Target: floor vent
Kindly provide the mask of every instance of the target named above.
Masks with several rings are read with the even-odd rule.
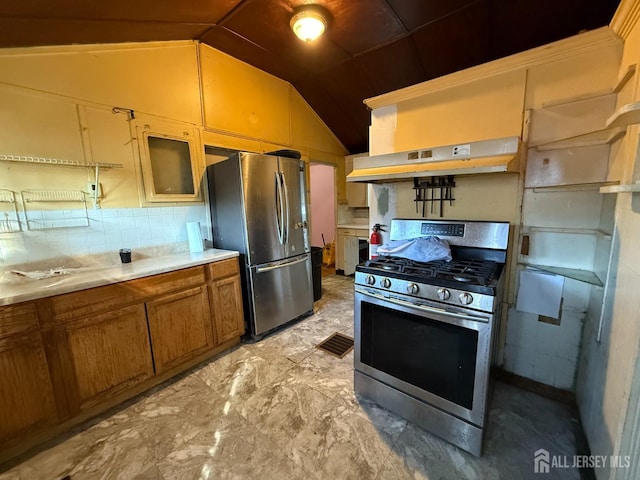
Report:
[[[343,358],[347,354],[353,349],[354,343],[353,338],[347,336],[336,332],[315,347],[339,358]]]

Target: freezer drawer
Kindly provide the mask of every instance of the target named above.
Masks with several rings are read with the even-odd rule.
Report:
[[[306,254],[284,260],[256,266],[249,267],[249,273],[251,282],[252,334],[259,336],[270,330],[305,314],[313,311],[313,296],[310,254]]]

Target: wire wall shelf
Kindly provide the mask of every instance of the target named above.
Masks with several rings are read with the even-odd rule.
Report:
[[[122,164],[97,162],[86,162],[73,160],[42,157],[7,154],[0,154],[0,161],[34,164],[60,166],[81,167],[94,169],[94,181],[96,188],[92,195],[93,205],[95,209],[100,208],[98,190],[100,169],[124,168]]]
[[[0,161],[5,161],[23,163],[41,164],[52,165],[65,166],[80,167],[93,168],[97,167],[102,168],[123,168],[122,164],[96,162],[92,163],[72,160],[51,158],[43,157],[6,154],[0,154]]]
[[[17,205],[14,192],[6,189],[0,189],[0,234],[7,233],[14,233],[22,231],[22,225],[18,214]]]
[[[89,227],[89,221],[85,193],[79,190],[24,190],[20,191],[28,230],[42,230],[62,228]],[[74,209],[62,212],[70,212],[68,216],[64,214],[53,216],[47,214],[47,211],[40,211],[36,206],[52,202],[72,204]],[[77,208],[80,203],[80,209]]]

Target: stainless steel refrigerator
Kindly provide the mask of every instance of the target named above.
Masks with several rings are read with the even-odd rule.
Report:
[[[298,159],[283,156],[240,152],[207,168],[210,206],[212,215],[214,247],[240,251],[245,313],[250,333],[254,339],[259,339],[266,333],[292,320],[313,312],[312,269],[308,237],[305,164]]]

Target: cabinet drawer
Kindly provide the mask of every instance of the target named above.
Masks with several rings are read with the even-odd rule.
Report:
[[[366,228],[360,229],[342,228],[338,228],[338,235],[349,236],[368,237],[368,229]]]
[[[232,276],[239,274],[239,267],[238,258],[234,258],[230,259],[224,260],[206,265],[207,273],[207,278],[210,280],[214,280],[227,277]]]
[[[0,307],[0,338],[22,333],[29,332],[38,329],[38,323],[35,303],[21,303],[17,304]]]
[[[112,310],[132,304],[141,302],[150,297],[174,291],[202,285],[205,283],[204,267],[193,267],[185,269],[100,287],[56,296],[42,301],[48,308],[52,319],[55,323]]]
[[[145,298],[175,291],[182,290],[203,285],[205,282],[204,266],[198,266],[157,275],[151,277],[147,277],[129,282],[133,287],[141,292]]]

